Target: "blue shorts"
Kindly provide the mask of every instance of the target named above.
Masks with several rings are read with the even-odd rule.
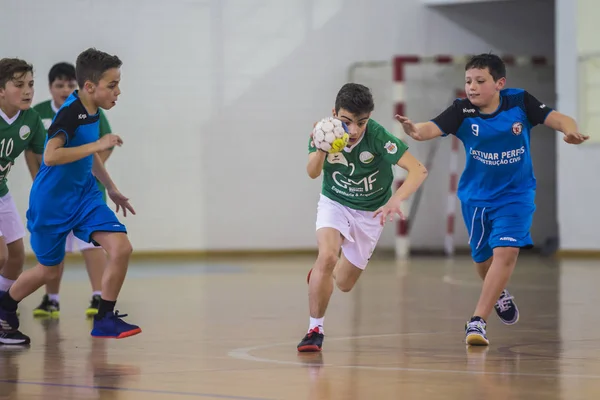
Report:
[[[92,233],[101,231],[104,232],[122,232],[127,233],[126,227],[120,222],[115,214],[105,203],[94,208],[75,226],[64,232],[56,233],[45,231],[31,231],[31,246],[37,258],[39,263],[45,266],[54,266],[60,264],[63,260],[65,256],[65,251],[66,239],[72,229],[74,235],[85,242],[97,244],[92,239]]]
[[[475,207],[462,204],[462,212],[469,236],[469,243],[473,260],[478,263],[488,260],[493,254],[493,249],[497,247],[507,247],[530,248],[534,245],[530,235],[530,229],[536,207],[534,203],[512,203],[496,207]]]

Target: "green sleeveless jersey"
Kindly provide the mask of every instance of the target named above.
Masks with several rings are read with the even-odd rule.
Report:
[[[358,142],[338,153],[328,154],[323,167],[323,174],[322,194],[329,198],[355,210],[374,211],[385,204],[392,195],[393,173],[393,165],[396,165],[408,147],[405,143],[390,133],[382,126],[374,120],[370,119],[364,134]],[[311,139],[309,139],[308,153],[318,151]]]
[[[46,133],[39,115],[36,111],[31,108],[25,111],[21,111],[14,117],[7,121],[5,114],[0,116],[0,197],[5,196],[9,191],[7,184],[7,177],[16,158],[25,150],[31,150],[36,154],[43,154],[46,135]]]
[[[46,131],[50,126],[58,109],[55,108],[52,103],[52,100],[48,100],[35,105],[33,108],[39,113]],[[112,133],[110,125],[105,115],[101,109],[99,109],[99,119],[100,131],[99,138],[109,133]],[[104,185],[98,180],[96,180],[99,188],[103,195],[104,200],[106,201],[106,191]]]

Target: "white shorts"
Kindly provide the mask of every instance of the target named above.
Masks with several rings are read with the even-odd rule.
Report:
[[[25,236],[25,228],[22,220],[12,196],[10,192],[0,198],[0,236],[3,236],[6,244],[9,244],[21,239]]]
[[[75,236],[72,230],[67,237],[66,242],[65,251],[68,253],[73,253],[75,245],[76,244],[79,251],[82,251],[90,249],[101,249],[101,247],[98,247],[91,243],[88,243],[82,240]]]
[[[354,265],[364,271],[376,246],[383,229],[378,218],[373,218],[374,212],[355,210],[336,202],[321,194],[318,205],[316,224],[316,229],[327,228],[333,228],[337,230],[343,235],[344,239],[342,243],[342,252],[347,259]]]

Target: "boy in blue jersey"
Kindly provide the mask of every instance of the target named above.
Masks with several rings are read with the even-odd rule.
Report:
[[[529,233],[535,209],[535,197],[536,183],[530,153],[530,130],[541,123],[564,134],[564,141],[571,144],[579,144],[590,138],[578,132],[577,124],[572,118],[553,110],[522,89],[505,89],[506,71],[504,63],[497,55],[482,54],[472,58],[466,65],[465,99],[458,99],[446,110],[429,122],[415,124],[403,116],[395,116],[403,125],[404,132],[416,140],[421,141],[454,134],[463,142],[467,156],[466,165],[459,183],[458,194],[462,207],[462,212],[469,236],[471,254],[483,283],[482,292],[472,317],[466,324],[466,344],[471,345],[489,345],[486,333],[486,321],[494,308],[503,323],[510,325],[518,321],[519,313],[513,298],[505,288],[514,269],[520,249],[532,247],[533,243]]]
[[[76,62],[76,75],[80,90],[74,92],[62,105],[49,128],[43,156],[43,163],[36,177],[31,190],[27,225],[31,235],[31,245],[39,262],[37,266],[22,273],[9,290],[0,297],[0,335],[9,336],[12,344],[29,344],[30,338],[18,331],[19,321],[15,312],[18,303],[50,280],[56,278],[65,255],[65,242],[71,230],[81,240],[102,246],[108,254],[109,260],[102,277],[102,296],[91,334],[96,337],[124,338],[141,332],[140,327],[126,323],[114,308],[125,277],[132,248],[127,236],[125,227],[104,201],[96,182],[95,177],[103,183],[118,212],[122,207],[125,217],[128,210],[135,214],[127,198],[119,192],[105,169],[98,153],[123,143],[121,138],[113,134],[108,134],[99,139],[99,109],[110,109],[115,105],[120,92],[119,86],[121,61],[116,57],[94,49],[88,49],[79,55]]]
[[[49,128],[57,112],[71,94],[78,88],[76,74],[75,65],[63,61],[53,65],[48,74],[49,82],[49,88],[52,99],[39,103],[33,107],[40,115],[45,129]],[[89,306],[85,312],[86,316],[91,317],[97,313],[101,297],[102,274],[107,262],[106,254],[102,248],[81,240],[71,232],[66,241],[66,253],[74,252],[77,247],[83,256],[92,288],[92,294]],[[58,318],[60,314],[59,291],[64,266],[64,262],[60,267],[61,271],[57,275],[57,280],[46,283],[46,292],[40,304],[33,311],[34,317],[49,317]],[[99,127],[100,137],[112,132],[110,125],[104,113],[100,107],[99,112]],[[98,153],[105,165],[112,152],[112,148]],[[106,199],[105,188],[98,180],[97,182],[104,199]],[[39,157],[41,165],[41,153]]]

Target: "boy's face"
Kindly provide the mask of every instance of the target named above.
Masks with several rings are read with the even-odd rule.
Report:
[[[75,79],[71,80],[62,77],[54,80],[50,86],[50,92],[54,102],[56,106],[60,108],[73,91],[77,89],[77,82]]]
[[[368,120],[369,120],[371,113],[367,113],[361,114],[356,115],[341,107],[337,114],[334,107],[333,112],[333,116],[339,119],[347,125],[349,132],[349,138],[348,147],[355,145],[365,132]]]
[[[111,68],[113,69],[106,70],[97,84],[87,81],[85,85],[86,91],[91,94],[94,102],[97,106],[103,109],[108,110],[115,106],[118,98],[121,92],[119,87],[120,79],[120,69],[116,68]]]
[[[487,67],[483,69],[473,68],[466,71],[465,76],[465,92],[472,104],[478,107],[484,107],[489,105],[493,102],[494,96],[504,87],[505,81],[505,77],[501,78],[497,81],[494,80]]]
[[[34,93],[34,86],[33,75],[30,71],[23,74],[15,74],[11,80],[7,81],[6,86],[0,89],[0,99],[2,99],[4,106],[13,110],[21,110],[23,111],[29,109],[31,106]]]

